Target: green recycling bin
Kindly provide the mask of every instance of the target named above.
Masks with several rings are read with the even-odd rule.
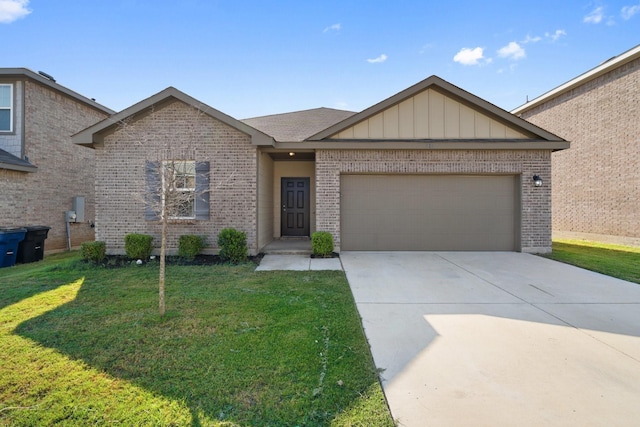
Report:
[[[18,245],[23,240],[27,230],[23,228],[0,228],[0,268],[14,266],[16,261]]]
[[[44,254],[45,241],[51,227],[43,226],[25,226],[26,232],[23,240],[19,243],[18,248],[16,262],[19,263],[29,263],[43,260]]]

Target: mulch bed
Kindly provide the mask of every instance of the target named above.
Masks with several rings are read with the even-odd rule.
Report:
[[[229,262],[222,259],[217,255],[197,255],[195,258],[191,259],[175,256],[167,256],[165,260],[166,265],[181,265],[188,266],[203,265],[201,266],[212,265],[229,264]],[[107,255],[103,261],[98,264],[108,268],[117,268],[126,267],[137,264],[137,260],[133,260],[124,255]],[[159,264],[159,256],[148,260],[143,260],[140,265],[153,264]],[[248,260],[258,265],[264,254],[257,254],[259,255],[249,257]],[[91,261],[86,261],[87,263],[91,263]]]
[[[339,258],[339,253],[333,252],[332,253],[330,256],[321,256],[313,254],[310,255],[310,257],[315,259],[332,258]]]

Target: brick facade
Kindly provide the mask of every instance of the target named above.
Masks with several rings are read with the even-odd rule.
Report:
[[[2,199],[0,206],[0,226],[44,225],[51,227],[45,245],[46,251],[66,248],[67,242],[64,212],[72,209],[73,196],[84,196],[86,204],[85,216],[86,222],[71,225],[72,245],[76,246],[85,241],[93,240],[94,234],[89,222],[94,219],[94,194],[95,158],[93,150],[84,150],[72,143],[70,139],[71,135],[105,118],[107,114],[39,83],[26,79],[16,86],[24,90],[24,101],[19,103],[15,113],[21,118],[24,113],[24,127],[20,119],[15,134],[24,133],[23,154],[38,168],[36,172],[29,173],[0,169],[0,192]]]
[[[520,185],[521,215],[521,250],[527,252],[549,252],[551,248],[551,189],[550,150],[317,150],[316,155],[316,204],[317,208],[316,229],[333,233],[336,248],[340,248],[340,175],[348,173],[413,174],[506,174],[521,175]],[[532,180],[533,175],[539,175],[544,181],[543,187],[534,187]]]
[[[640,244],[640,147],[639,143],[640,127],[640,58],[631,61],[523,112],[522,117],[572,142],[571,149],[553,153],[552,159],[554,187],[552,196],[553,210],[553,230],[559,237],[570,236]]]
[[[96,146],[97,169],[96,194],[96,240],[106,241],[109,254],[124,254],[124,236],[129,233],[142,233],[154,236],[154,247],[159,248],[161,236],[161,227],[158,221],[145,221],[145,161],[158,161],[172,159],[185,159],[210,162],[210,219],[201,221],[183,220],[171,222],[169,228],[169,253],[176,253],[178,237],[183,234],[206,235],[209,246],[205,252],[214,253],[218,250],[216,243],[219,232],[222,228],[232,227],[245,232],[250,253],[257,253],[257,149],[252,144],[249,136],[219,121],[180,101],[175,101],[139,118],[135,117],[110,135],[105,136],[104,143]]]

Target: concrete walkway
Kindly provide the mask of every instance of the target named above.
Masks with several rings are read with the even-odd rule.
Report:
[[[307,270],[343,270],[340,258],[329,258],[325,259],[321,258],[312,258],[308,255],[272,255],[268,254],[264,256],[256,270],[257,271],[286,270],[304,271]]]
[[[461,252],[439,253],[396,252],[388,253],[342,252],[341,259],[362,319],[376,365],[382,372],[383,387],[394,417],[403,426],[633,426],[640,424],[640,286],[528,254],[514,253],[475,253]]]

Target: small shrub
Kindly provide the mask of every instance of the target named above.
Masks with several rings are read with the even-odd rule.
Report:
[[[222,259],[236,264],[247,260],[248,256],[246,237],[246,233],[230,228],[225,228],[219,233],[217,242],[220,249],[219,254]]]
[[[317,231],[312,234],[311,240],[312,252],[315,256],[324,257],[331,257],[334,249],[333,238],[331,233],[324,231]]]
[[[179,239],[178,256],[188,259],[194,259],[196,255],[198,255],[205,246],[205,239],[203,236],[193,235],[181,235]]]
[[[85,242],[81,244],[80,253],[83,260],[87,261],[91,261],[97,263],[103,261],[106,255],[106,243],[103,241],[95,241],[91,242]]]
[[[147,260],[151,254],[153,249],[152,244],[153,237],[149,235],[132,233],[125,235],[125,252],[127,256],[131,259],[140,259]]]

